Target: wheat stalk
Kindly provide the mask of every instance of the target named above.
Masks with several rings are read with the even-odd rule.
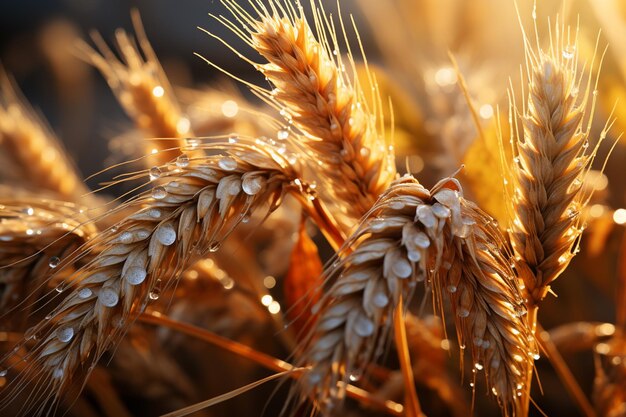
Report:
[[[302,392],[313,397],[324,412],[329,412],[343,397],[347,381],[358,379],[369,363],[382,353],[393,313],[400,299],[410,300],[418,282],[424,282],[434,290],[434,297],[439,304],[444,297],[451,299],[461,345],[469,344],[475,369],[484,369],[492,391],[507,410],[518,401],[518,393],[525,380],[530,341],[524,319],[520,318],[523,307],[507,260],[495,243],[502,240],[492,220],[472,204],[463,199],[460,187],[455,180],[444,181],[429,192],[411,177],[406,176],[391,185],[368,214],[357,231],[346,243],[344,250],[349,252],[326,271],[325,276],[334,282],[316,307],[319,312],[319,319],[305,346],[302,362],[313,367],[302,380]]]
[[[98,48],[99,53],[82,41],[78,46],[85,59],[100,71],[115,94],[119,102],[138,127],[150,138],[167,139],[180,139],[178,140],[152,140],[146,143],[146,152],[150,157],[150,165],[160,165],[168,162],[180,154],[176,147],[186,147],[185,137],[193,136],[189,119],[183,115],[168,79],[159,62],[146,36],[136,9],[132,15],[139,47],[123,29],[116,32],[116,41],[120,56],[119,60],[98,33],[93,32],[92,37]]]
[[[54,135],[51,130],[29,105],[6,74],[0,72],[0,145],[3,149],[18,166],[24,180],[29,184],[38,188],[56,193],[62,199],[77,202],[85,201],[85,196],[89,191],[81,180],[74,165],[68,157],[67,153],[62,147],[60,142]]]
[[[26,357],[30,364],[3,394],[3,405],[10,403],[12,396],[21,390],[25,380],[35,380],[34,396],[52,400],[70,384],[79,368],[88,373],[105,350],[114,345],[125,332],[136,316],[143,311],[151,300],[157,299],[164,288],[173,284],[182,271],[200,257],[218,249],[221,242],[240,222],[246,222],[250,215],[269,205],[268,211],[276,207],[285,191],[294,187],[291,182],[295,175],[287,162],[278,154],[271,154],[252,145],[240,143],[225,154],[179,162],[167,171],[163,168],[159,178],[155,178],[152,191],[122,205],[121,209],[134,213],[89,242],[88,246],[68,259],[67,263],[92,251],[98,252],[86,265],[72,275],[63,292],[66,296],[46,320],[29,330],[29,338],[36,342]],[[22,414],[37,413],[36,403],[24,404]],[[13,358],[9,357],[4,362],[11,362]]]
[[[348,229],[370,209],[380,194],[386,189],[396,173],[392,147],[387,146],[376,125],[382,122],[379,99],[372,75],[369,80],[374,87],[374,107],[370,110],[358,80],[350,80],[338,50],[337,34],[319,9],[314,11],[315,34],[309,25],[301,8],[295,9],[293,5],[276,0],[270,1],[268,10],[261,2],[252,2],[257,16],[252,16],[233,0],[222,0],[235,17],[233,22],[221,16],[216,18],[262,55],[268,61],[262,64],[252,63],[276,87],[270,91],[251,85],[254,91],[281,110],[288,123],[303,132],[302,143],[317,165],[314,169],[325,184],[319,191],[329,204],[337,206],[337,218],[342,214],[351,218],[345,221]],[[278,132],[279,136],[288,137],[290,126]],[[350,53],[348,59],[352,67],[352,76],[357,73]]]

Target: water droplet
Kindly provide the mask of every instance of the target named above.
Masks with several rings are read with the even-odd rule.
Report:
[[[189,159],[187,155],[185,154],[181,154],[181,155],[177,157],[176,164],[178,167],[184,168],[188,166],[189,166]]]
[[[289,136],[289,131],[286,129],[280,129],[277,133],[277,139],[280,140],[286,140]]]
[[[457,313],[458,316],[462,318],[465,318],[469,316],[470,314],[469,310],[465,309],[466,308],[461,308]]]
[[[412,267],[410,263],[404,259],[398,259],[392,266],[392,270],[395,275],[399,278],[408,278],[413,271]]]
[[[59,379],[63,378],[64,374],[64,372],[62,368],[55,368],[52,373],[52,377],[55,379]]]
[[[216,241],[217,242],[212,242],[209,247],[209,251],[212,252],[216,252],[220,249],[221,245],[221,243]]]
[[[359,336],[363,337],[367,337],[372,335],[375,329],[374,323],[371,320],[364,316],[359,316],[356,320],[354,326],[354,330]]]
[[[66,343],[70,341],[74,336],[74,329],[71,327],[62,327],[56,330],[56,336],[60,342]]]
[[[126,271],[125,278],[129,284],[134,285],[138,285],[142,283],[145,279],[147,275],[147,271],[143,268],[138,266],[132,266]]]
[[[589,146],[589,142],[590,141],[586,140],[585,141],[582,145],[583,150],[584,149],[587,149]]]
[[[536,353],[535,352],[532,356],[535,361],[540,359],[541,358],[540,354]]]
[[[82,299],[85,299],[91,297],[93,293],[91,289],[87,288],[83,288],[78,291],[78,297]]]
[[[150,169],[149,174],[150,180],[154,180],[160,177],[162,173],[161,169],[159,167],[155,166]]]
[[[49,261],[49,267],[51,268],[55,268],[59,265],[61,261],[59,257],[55,256],[52,256]]]
[[[361,377],[360,373],[354,372],[349,375],[349,380],[352,382],[357,382]]]
[[[481,371],[484,367],[481,363],[477,362],[474,364],[474,368],[478,371]]]
[[[177,236],[176,232],[171,224],[166,224],[161,226],[156,230],[155,235],[156,239],[164,246],[169,246],[173,244],[176,240]]]
[[[564,59],[569,60],[574,58],[576,49],[575,45],[570,45],[572,46],[568,46],[563,50],[562,55]]]
[[[377,292],[379,293],[375,294],[372,301],[375,306],[381,308],[385,307],[388,304],[389,300],[388,296],[385,293],[381,292]]]
[[[0,377],[4,377],[7,375],[8,371],[5,369],[4,369],[0,371]]]
[[[362,156],[360,157],[367,158],[371,153],[370,148],[366,147],[362,147],[361,149],[360,147],[359,154]]]
[[[119,301],[119,297],[118,293],[111,288],[107,287],[101,290],[98,296],[98,301],[103,305],[107,307],[113,307],[117,305]]]
[[[159,200],[163,199],[167,196],[167,192],[164,187],[160,186],[159,186],[152,188],[152,197]]]
[[[497,396],[498,394],[498,392],[496,388],[494,386],[491,390],[493,394]]]
[[[156,219],[160,218],[162,214],[160,209],[150,209],[148,212],[149,216]]]
[[[63,283],[58,284],[55,289],[58,293],[62,293],[65,289],[65,283],[61,282]]]
[[[34,209],[31,207],[27,207],[22,210],[23,213],[28,215],[31,216],[34,214]]]
[[[237,169],[238,165],[237,161],[233,158],[228,156],[225,156],[218,161],[218,165],[222,170],[227,171],[233,171]]]
[[[424,233],[423,232],[419,232],[413,239],[415,244],[416,245],[421,248],[424,249],[428,248],[430,245],[430,240],[428,236]]]
[[[242,181],[242,188],[245,193],[249,195],[254,195],[262,190],[266,182],[265,178],[260,176],[246,176]]]
[[[409,250],[407,253],[407,255],[408,259],[412,262],[418,262],[421,260],[422,256],[421,252]]]
[[[238,136],[236,135],[230,135],[228,139],[228,143],[232,144],[237,143],[238,139]]]
[[[448,284],[447,289],[450,293],[455,293],[457,291],[457,287],[454,285],[449,285]]]

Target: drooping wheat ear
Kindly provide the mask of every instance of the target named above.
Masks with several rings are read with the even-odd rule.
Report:
[[[115,94],[119,102],[129,116],[148,138],[179,139],[175,141],[169,140],[151,140],[146,143],[146,154],[151,155],[148,159],[150,165],[165,164],[181,153],[175,148],[187,145],[183,138],[193,136],[188,118],[183,115],[171,86],[146,36],[136,9],[132,15],[139,47],[123,29],[116,32],[116,40],[120,56],[119,60],[98,33],[93,33],[92,38],[100,52],[94,50],[84,42],[79,43],[80,50],[85,59],[100,71]]]
[[[7,155],[15,162],[21,172],[21,178],[34,187],[56,193],[60,198],[75,202],[81,202],[89,191],[81,180],[74,165],[67,156],[67,152],[63,149],[60,142],[45,123],[28,104],[9,77],[0,70],[0,146]]]
[[[455,316],[456,326],[462,349],[470,350],[473,363],[473,380],[484,370],[487,383],[506,415],[522,415],[519,402],[527,384],[526,380],[537,353],[535,342],[525,318],[526,308],[508,257],[499,249],[507,247],[495,221],[471,202],[454,195],[455,191],[443,189],[433,196],[441,203],[449,202],[447,206],[462,213],[464,230],[456,234],[450,245],[455,246],[456,250],[448,250],[444,255],[442,264],[445,271],[441,280],[441,291],[449,294]]]
[[[585,118],[590,119],[593,113],[596,91],[590,104],[589,100],[591,80],[581,92],[582,75],[578,73],[576,39],[570,40],[562,27],[557,27],[556,34],[549,50],[545,51],[537,47],[535,52],[527,45],[528,96],[521,109],[514,104],[511,110],[521,117],[521,127],[515,129],[513,170],[514,194],[510,199],[513,220],[509,230],[509,234],[516,258],[516,268],[526,287],[527,296],[531,305],[543,299],[550,289],[549,284],[556,279],[567,266],[577,250],[577,242],[584,228],[580,214],[589,197],[581,188],[598,148],[589,146],[589,125],[585,125]]]
[[[520,363],[527,359],[529,348],[528,330],[518,312],[523,310],[512,272],[505,258],[497,248],[502,239],[490,218],[463,198],[458,182],[450,180],[438,184],[430,193],[413,178],[406,176],[392,183],[388,191],[383,194],[345,246],[351,252],[331,266],[324,275],[334,282],[318,304],[319,319],[305,347],[302,361],[313,368],[301,381],[304,393],[312,396],[323,411],[329,411],[343,397],[346,384],[360,375],[369,363],[382,353],[393,313],[401,297],[408,303],[419,281],[431,287],[438,305],[444,297],[451,299],[461,345],[471,344],[469,350],[477,369],[485,369],[489,385],[502,404],[509,408],[517,399],[518,385],[524,383],[525,372]]]
[[[594,382],[593,401],[599,417],[622,417],[626,416],[626,344],[622,334],[616,336],[608,343],[602,343],[597,345],[595,358],[596,372]]]
[[[369,81],[374,91],[375,101],[370,109],[357,79],[350,80],[338,50],[337,35],[317,1],[312,3],[316,33],[311,29],[302,9],[280,0],[269,1],[269,11],[259,0],[251,2],[257,14],[252,16],[233,0],[221,0],[232,13],[238,24],[223,17],[215,17],[240,37],[266,59],[268,63],[252,63],[276,87],[270,91],[252,85],[254,90],[278,108],[291,124],[304,133],[303,144],[315,162],[315,169],[326,184],[319,192],[350,218],[350,227],[368,211],[396,174],[393,148],[386,145],[382,134],[377,131],[377,123],[381,123],[380,101],[372,76]],[[348,54],[351,76],[356,74],[352,54]],[[285,136],[289,133],[287,129],[278,133]]]
[[[96,234],[96,229],[82,213],[81,209],[69,203],[47,200],[34,197],[23,197],[9,196],[7,189],[1,189],[0,208],[2,215],[0,222],[0,322],[3,330],[16,330],[21,329],[32,309],[36,300],[56,283],[47,282],[58,268],[71,272],[72,266],[63,264],[62,260]],[[15,190],[10,191],[15,195]]]
[[[71,257],[80,257],[92,250],[97,253],[88,263],[71,276],[65,289],[59,296],[67,295],[45,320],[30,330],[30,338],[36,342],[25,358],[29,364],[2,394],[6,406],[27,380],[37,381],[32,394],[39,399],[55,401],[59,393],[77,378],[76,373],[79,369],[88,373],[105,350],[116,344],[136,317],[166,287],[172,285],[181,272],[198,259],[219,248],[220,243],[239,223],[247,221],[251,213],[275,208],[285,192],[291,188],[295,175],[286,161],[278,154],[271,154],[254,146],[241,143],[229,145],[226,154],[188,160],[164,167],[158,173],[151,170],[154,189],[123,205],[121,209],[134,213],[90,241],[86,247]],[[41,413],[41,402],[33,402],[23,406],[22,413],[28,415]],[[210,150],[220,150],[219,144]],[[4,364],[12,361],[9,355]]]

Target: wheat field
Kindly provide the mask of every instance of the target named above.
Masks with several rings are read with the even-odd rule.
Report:
[[[0,6],[7,28],[0,47],[0,416],[308,416],[626,416],[626,149],[622,135],[626,113],[626,7],[618,0],[532,1],[394,0],[375,2],[363,0],[223,0],[203,3],[141,2],[107,13],[97,0],[80,5],[69,2],[41,9],[42,18],[25,24],[18,5]]]

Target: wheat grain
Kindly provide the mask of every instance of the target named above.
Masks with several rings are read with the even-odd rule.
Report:
[[[357,79],[350,81],[339,53],[335,31],[319,10],[314,11],[317,38],[308,23],[301,8],[296,11],[293,5],[271,0],[268,10],[261,2],[253,2],[258,16],[252,17],[234,1],[222,0],[237,21],[242,23],[244,29],[222,17],[217,19],[231,29],[266,59],[267,63],[254,65],[275,87],[271,92],[255,86],[251,87],[269,102],[279,108],[289,123],[304,133],[303,143],[316,163],[315,170],[325,184],[319,190],[326,202],[337,207],[337,218],[341,212],[350,219],[345,221],[348,230],[368,211],[382,192],[386,189],[396,173],[392,147],[386,145],[383,137],[377,130],[376,124],[382,121],[375,82],[370,78],[374,91],[374,107],[370,109]],[[352,76],[357,73],[350,53],[348,59],[352,65]],[[289,135],[289,126],[277,134],[284,136]]]
[[[59,198],[75,202],[90,202],[84,197],[89,191],[81,180],[74,165],[68,157],[60,142],[54,135],[51,130],[29,105],[5,73],[0,73],[0,144],[4,150],[17,165],[21,173],[21,179],[25,181],[32,186],[59,194]]]
[[[320,317],[304,349],[303,362],[313,367],[301,384],[305,394],[311,395],[326,413],[343,398],[347,381],[358,379],[370,362],[381,354],[390,325],[390,318],[400,299],[410,300],[418,282],[424,282],[434,290],[434,297],[439,304],[444,297],[451,299],[461,346],[471,343],[470,352],[477,369],[484,369],[491,389],[507,411],[517,400],[517,394],[525,380],[526,372],[523,365],[528,358],[529,340],[524,320],[520,317],[523,307],[509,264],[497,245],[502,239],[490,218],[464,199],[458,182],[451,180],[442,182],[429,192],[411,177],[406,176],[392,184],[388,191],[384,193],[346,245],[345,250],[350,252],[327,270],[325,276],[334,282],[318,304]]]
[[[180,139],[178,140],[152,140],[146,143],[145,147],[150,165],[166,164],[181,153],[175,148],[186,146],[184,138],[193,136],[189,119],[183,115],[168,79],[159,62],[146,36],[136,10],[133,16],[139,47],[123,29],[116,32],[116,40],[121,58],[117,58],[98,33],[94,33],[92,36],[100,52],[94,50],[84,42],[79,44],[79,49],[86,60],[100,71],[115,94],[119,102],[138,127],[150,138],[167,139]]]
[[[181,161],[167,170],[163,167],[158,178],[153,179],[153,190],[123,205],[121,209],[135,213],[90,241],[88,246],[68,259],[67,263],[93,250],[98,253],[88,263],[74,274],[63,291],[67,295],[47,319],[28,331],[29,337],[35,344],[26,357],[30,362],[29,366],[3,394],[3,404],[10,402],[13,394],[20,391],[24,380],[37,380],[33,395],[51,400],[70,384],[79,368],[88,373],[105,350],[117,343],[133,320],[166,287],[172,285],[181,272],[199,258],[218,249],[221,242],[237,224],[247,221],[251,213],[269,204],[268,210],[273,210],[296,176],[279,154],[273,155],[250,145],[240,143],[224,155]],[[22,414],[37,413],[32,403],[25,405]]]

